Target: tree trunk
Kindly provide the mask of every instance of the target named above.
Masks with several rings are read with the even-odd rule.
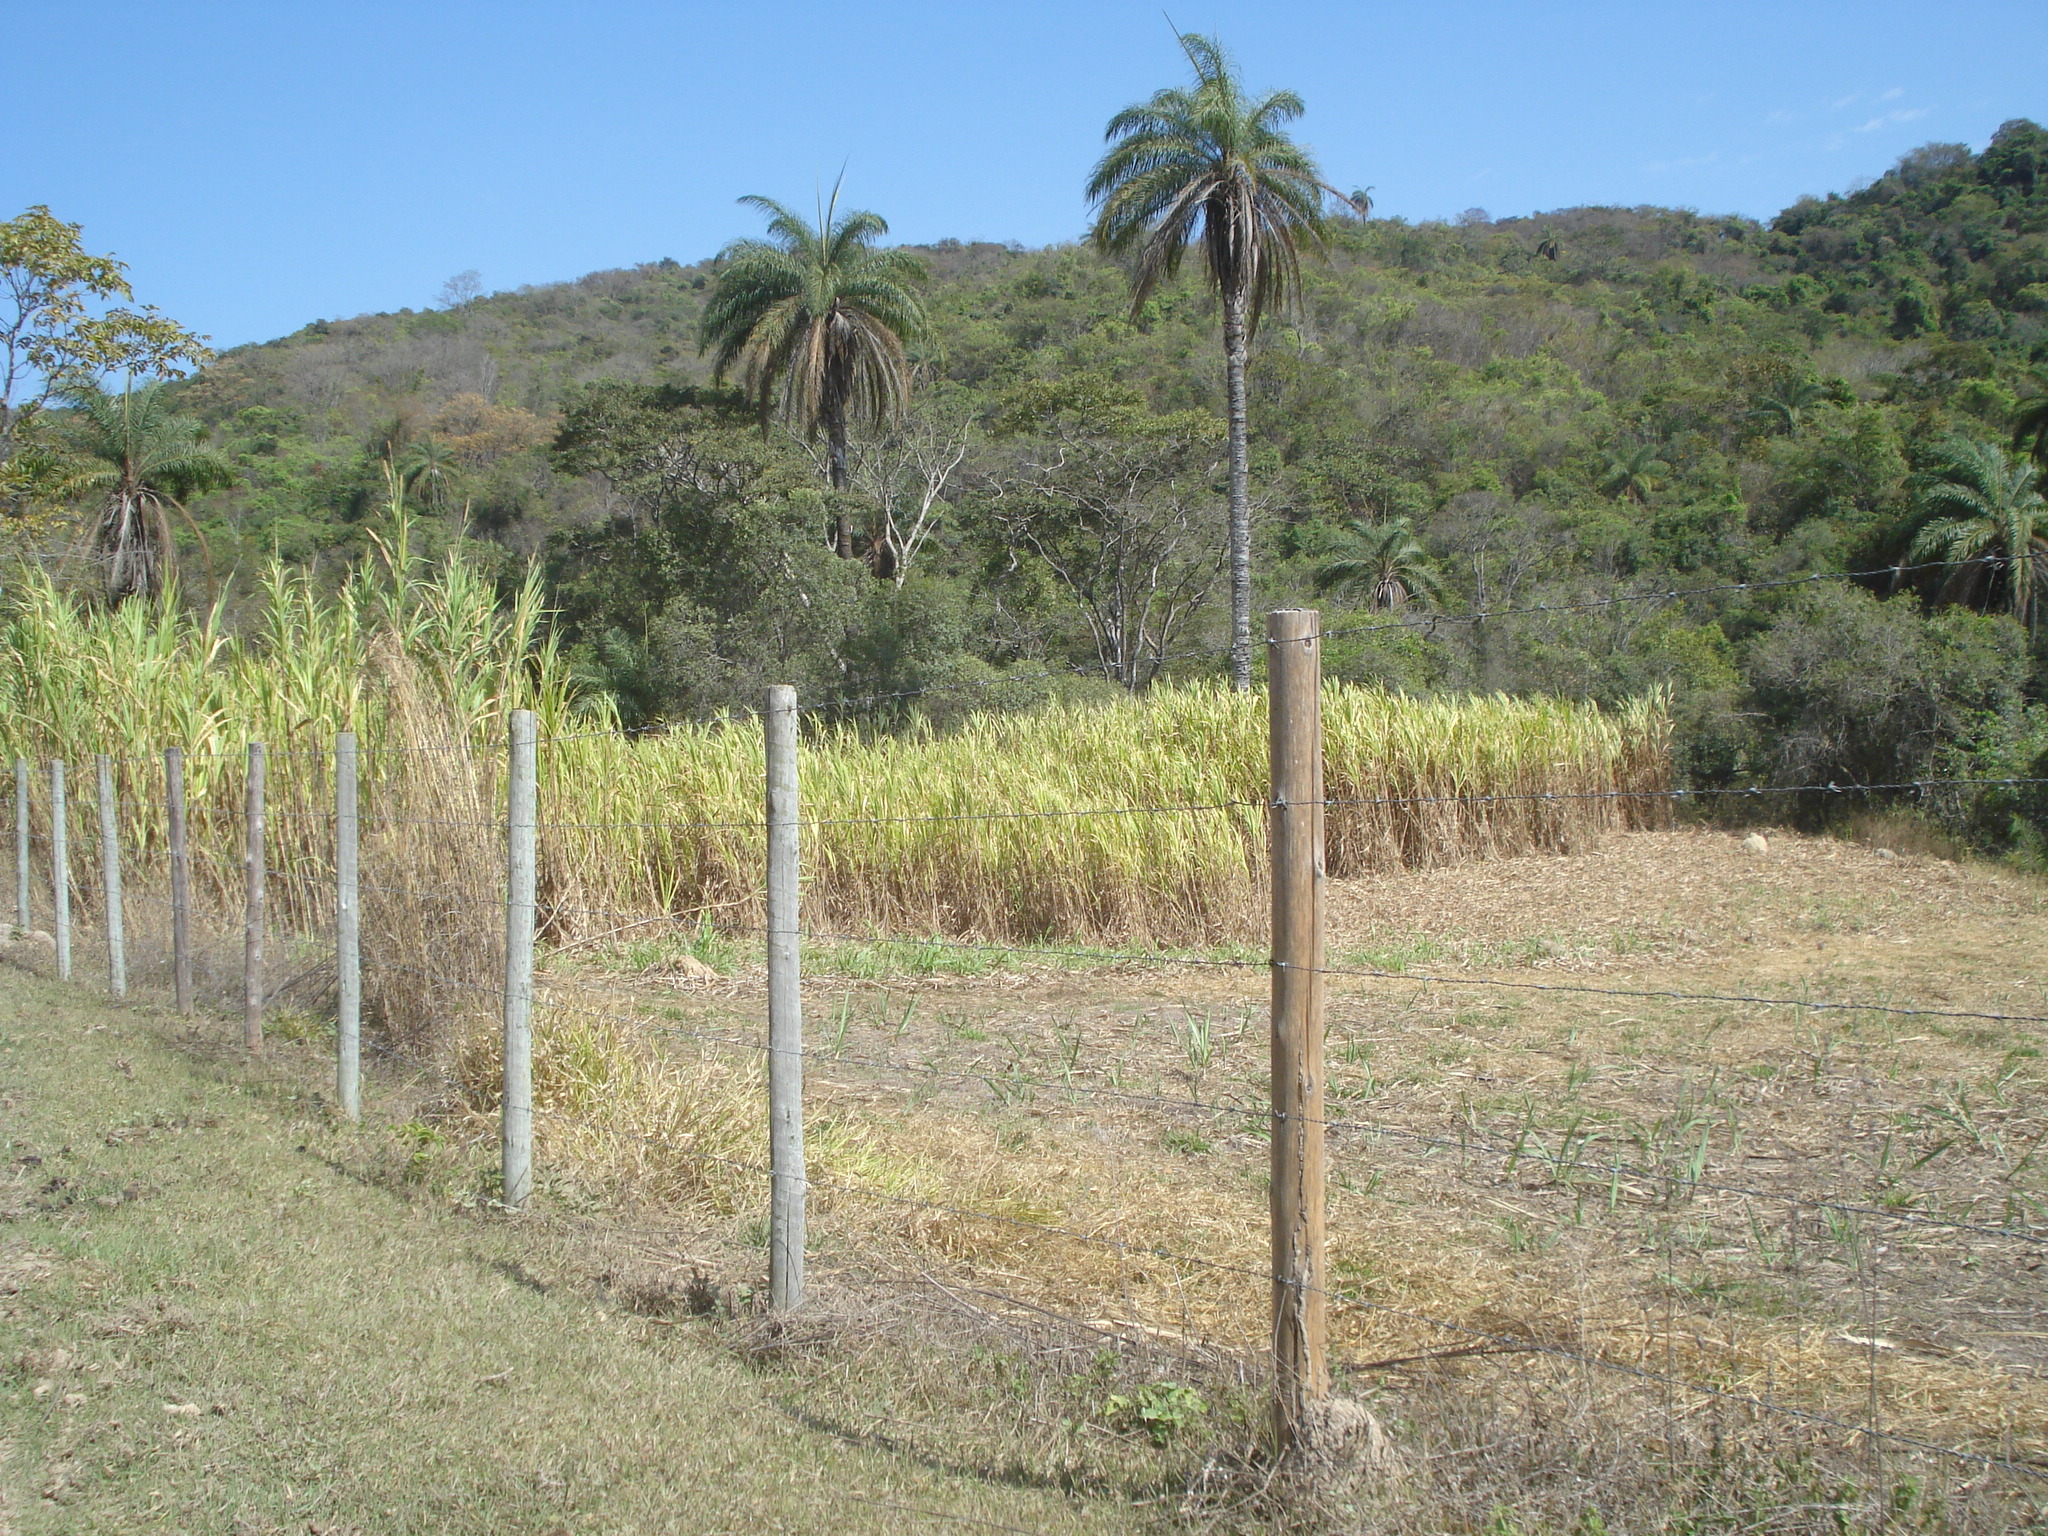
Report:
[[[828,476],[830,485],[835,492],[844,492],[848,477],[848,454],[846,421],[842,410],[834,409],[827,412],[828,460]],[[842,505],[835,508],[834,547],[839,558],[852,559],[855,554],[851,521]]]
[[[1247,429],[1247,341],[1243,294],[1226,290],[1223,297],[1228,427],[1229,565],[1231,612],[1231,672],[1234,689],[1248,692],[1251,686],[1251,567]]]

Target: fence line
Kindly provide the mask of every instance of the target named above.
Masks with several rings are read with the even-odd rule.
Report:
[[[1822,784],[1577,791],[1326,797],[1320,803],[1328,809],[1459,804],[1476,805],[1617,800],[1699,800],[1715,798],[1756,798],[1768,795],[1843,795],[1925,790],[1950,787],[2036,787],[2048,784],[2048,777],[1965,778],[1953,777],[1847,785],[1832,781]],[[1267,801],[1247,799],[1203,803],[1096,807],[1047,810],[1012,810],[889,816],[807,818],[796,823],[801,828],[1050,819],[1069,820],[1100,816],[1167,815],[1267,809]],[[765,821],[708,821],[680,819],[651,822],[538,822],[541,831],[607,831],[766,830]],[[363,825],[461,827],[482,830],[502,830],[503,823],[443,818],[364,816]],[[327,821],[323,813],[308,811],[273,811],[272,818]]]
[[[1333,1304],[1381,1314],[1473,1340],[1487,1353],[1536,1355],[1683,1391],[1694,1395],[1972,1465],[2013,1472],[2037,1481],[2048,1481],[2048,1470],[2021,1460],[1961,1448],[1767,1398],[1545,1342],[1530,1335],[1501,1332],[1311,1284],[1304,1286]],[[1269,1277],[1263,1271],[1178,1250],[1124,1240],[955,1203],[904,1195],[814,1175],[807,1187],[908,1209],[943,1214],[1115,1252],[1121,1256],[1152,1258],[1170,1265],[1262,1281]],[[636,1139],[710,1163],[769,1179],[769,1166],[686,1147],[660,1138],[642,1136]],[[382,1042],[370,1042],[375,1053],[402,1062],[458,1091],[464,1086],[431,1063]],[[1104,1330],[1085,1321],[1000,1292],[984,1293],[1100,1334]],[[1348,1367],[1373,1370],[1437,1358],[1453,1358],[1477,1351],[1458,1351],[1457,1355],[1412,1357]],[[1399,1135],[1398,1131],[1330,1118],[1324,1124]],[[1795,1203],[1852,1212],[1859,1207],[1799,1199]],[[1888,1219],[1912,1221],[1915,1214],[1859,1208]],[[1735,1191],[1775,1199],[1792,1198],[1767,1191]],[[1186,1100],[1191,1106],[1214,1112],[1219,1107]],[[1043,1079],[1044,1086],[1065,1086]],[[690,1033],[663,1028],[663,1033]]]
[[[525,1020],[530,1018],[536,982],[551,994],[547,1007],[618,1021],[620,991],[568,975],[533,974],[533,940],[564,916],[622,918],[634,926],[702,922],[711,909],[654,915],[539,902],[534,886],[533,835],[540,826],[553,830],[744,828],[770,832],[769,908],[765,924],[718,923],[721,933],[758,933],[768,941],[771,1027],[766,1043],[632,1019],[635,1031],[742,1049],[765,1059],[776,1087],[770,1102],[769,1162],[765,1166],[666,1138],[639,1137],[678,1155],[763,1178],[769,1190],[771,1297],[777,1311],[802,1306],[805,1196],[811,1188],[1023,1230],[1041,1239],[1077,1243],[1272,1284],[1277,1327],[1274,1378],[1280,1444],[1290,1445],[1306,1412],[1328,1392],[1318,1320],[1325,1304],[1377,1313],[1472,1339],[1475,1347],[1450,1354],[1507,1353],[1540,1355],[1863,1437],[2048,1482],[2048,1472],[2024,1460],[1986,1455],[1881,1427],[1873,1366],[1870,1410],[1861,1423],[1757,1395],[1541,1341],[1536,1335],[1501,1332],[1350,1294],[1328,1286],[1318,1217],[1323,1179],[1320,1146],[1324,1131],[1351,1132],[1413,1145],[1424,1159],[1437,1149],[1506,1159],[1510,1170],[1524,1159],[1557,1173],[1606,1175],[1617,1187],[1623,1177],[1661,1185],[1672,1199],[1706,1193],[1777,1202],[1797,1210],[1813,1210],[2033,1244],[2047,1234],[2020,1227],[2000,1227],[1788,1191],[1754,1188],[1623,1163],[1587,1164],[1583,1152],[1596,1138],[1583,1137],[1579,1157],[1528,1146],[1528,1134],[1511,1146],[1461,1133],[1456,1138],[1324,1113],[1319,1096],[1323,1076],[1319,993],[1328,977],[1354,977],[1448,987],[1475,986],[1702,1004],[1804,1009],[2020,1024],[2048,1024],[2048,1016],[1833,1000],[1525,981],[1330,965],[1321,955],[1321,819],[1327,809],[1346,806],[1608,799],[1682,799],[1712,795],[1843,794],[1943,787],[2038,785],[2043,779],[1948,779],[1873,785],[1756,786],[1726,790],[1620,791],[1331,799],[1323,796],[1319,780],[1283,784],[1277,724],[1274,789],[1270,799],[1183,805],[1120,806],[1060,811],[1003,811],[895,817],[801,818],[796,809],[796,700],[780,689],[766,708],[770,813],[761,823],[540,823],[535,805],[537,732],[532,714],[520,710],[512,716],[511,797],[504,820],[362,816],[355,803],[354,741],[334,753],[278,752],[280,758],[311,758],[334,765],[334,867],[295,868],[267,869],[265,843],[267,817],[325,824],[329,814],[318,810],[265,807],[264,747],[250,745],[241,821],[247,879],[244,960],[245,1041],[252,1050],[260,1044],[263,1007],[303,977],[266,989],[264,969],[265,881],[275,881],[281,888],[321,893],[305,910],[322,912],[327,894],[333,895],[336,982],[341,1013],[347,1016],[351,941],[343,935],[359,892],[505,912],[504,987],[494,995],[504,1012],[504,1079],[500,1102],[503,1159],[501,1204],[510,1211],[526,1205],[531,1185],[532,1086]],[[1077,1082],[1072,1067],[1063,1078],[969,1071],[806,1047],[799,1013],[802,982],[795,965],[799,940],[815,944],[900,945],[913,949],[1080,960],[1096,964],[1265,971],[1274,986],[1273,1015],[1275,1032],[1293,1032],[1299,1055],[1275,1066],[1272,1103],[1263,1111],[1274,1162],[1274,1263],[1271,1271],[955,1202],[930,1200],[806,1172],[802,1157],[801,1080],[804,1063],[820,1061],[965,1083],[1026,1085],[1106,1100],[1251,1120],[1260,1113],[1248,1106],[1141,1093]],[[883,934],[844,934],[802,929],[796,915],[795,841],[800,831],[843,825],[1041,819],[1070,822],[1077,817],[1198,814],[1221,810],[1265,811],[1281,819],[1298,812],[1303,832],[1297,839],[1271,838],[1275,890],[1288,889],[1284,875],[1296,878],[1302,918],[1298,943],[1283,943],[1284,914],[1276,907],[1274,954],[1270,959],[978,942]],[[361,824],[458,827],[507,837],[507,897],[502,903],[453,886],[436,892],[361,880],[356,872],[355,831]],[[192,1008],[191,890],[182,753],[174,748],[165,755],[165,805],[169,828],[174,975],[180,1009]],[[115,966],[121,904],[118,846],[108,758],[101,758],[103,854],[110,963]],[[52,766],[52,885],[60,914],[69,895],[68,866],[63,858],[62,765]],[[425,971],[372,955],[371,972],[411,973],[440,987],[454,987],[492,998],[492,988],[478,979]],[[337,1030],[337,1100],[345,1115],[354,1116],[349,1055],[363,1044],[352,1027]],[[25,762],[18,764],[16,806],[18,869],[26,879],[31,839]],[[432,1064],[416,1060],[391,1040],[371,1038],[371,1051],[432,1073],[457,1093],[467,1092],[463,1084]],[[1617,602],[1667,600],[1685,593],[1632,594],[1589,605],[1542,605],[1527,612],[1569,611]],[[1316,1092],[1290,1095],[1281,1081],[1298,1070],[1312,1074]],[[1312,641],[1347,630],[1317,631],[1314,615],[1301,615],[1298,639]],[[556,989],[599,999],[607,1006],[585,1007],[551,1000]],[[207,826],[234,824],[232,808],[209,804]],[[1295,1205],[1282,1204],[1283,1185],[1314,1198]],[[1275,667],[1275,710],[1288,668],[1284,661]],[[1281,624],[1270,643],[1292,645],[1297,637]],[[128,899],[162,905],[166,898],[138,889]],[[778,761],[787,769],[786,792],[777,797]],[[26,923],[28,894],[24,883],[19,902]],[[1822,577],[1804,577],[1772,585],[1790,586]],[[1320,746],[1302,762],[1320,763]],[[470,753],[468,746],[429,749]],[[1312,712],[1316,695],[1312,686],[1306,694]],[[1359,1369],[1378,1369],[1388,1362],[1370,1362]],[[1023,1299],[989,1292],[1030,1308]],[[1876,1283],[1866,1270],[1866,1291]]]
[[[1454,987],[1484,987],[1616,997],[1692,1004],[1705,1003],[2021,1024],[2048,1024],[2048,1015],[1923,1007],[1855,1000],[1696,992],[1668,989],[1602,987],[1590,984],[1523,981],[1507,978],[1326,965],[1308,969],[1280,960],[1190,954],[1166,950],[1147,952],[970,941],[884,933],[854,934],[801,928],[799,936],[811,942],[853,946],[896,946],[925,950],[1082,960],[1097,963],[1240,970],[1289,969],[1331,977],[1370,979]],[[708,916],[709,910],[658,914],[540,902],[542,929],[559,916],[620,918],[635,926],[684,925]],[[444,901],[496,908],[498,903],[450,889],[418,890],[363,881],[361,889],[424,901]],[[718,923],[720,933],[767,933],[764,924]],[[311,881],[311,876],[288,875],[286,880]]]
[[[1555,1170],[1584,1167],[1610,1181],[1621,1177],[1665,1185],[1678,1192],[1723,1194],[1816,1210],[1868,1216],[1903,1225],[1960,1232],[2035,1246],[2048,1240],[2048,1228],[2000,1227],[1900,1208],[1890,1208],[1665,1172],[1636,1163],[1607,1160],[1586,1165],[1524,1142],[1510,1146],[1461,1131],[1455,1137],[1341,1115],[1324,1115],[1311,1122],[1328,1129],[1411,1142],[1427,1151],[1440,1150],[1542,1164]],[[910,1076],[985,1086],[1026,1087],[1116,1102],[1239,1120],[1272,1118],[1270,1109],[1089,1084],[1068,1078],[943,1068],[898,1058],[865,1056],[836,1048],[805,1047],[792,1053],[819,1065],[851,1065]],[[539,986],[576,991],[613,1005],[606,1007],[551,1001],[547,1006],[560,1013],[619,1023],[621,997],[653,1007],[656,1000],[622,987],[606,987],[539,971],[534,978]],[[765,1057],[774,1049],[761,1040],[633,1019],[628,1021],[639,1033],[687,1039]],[[381,968],[477,993],[480,999],[496,998],[490,986],[387,961]],[[811,977],[820,985],[835,978]]]

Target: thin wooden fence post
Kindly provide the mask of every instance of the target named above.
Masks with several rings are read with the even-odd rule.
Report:
[[[337,1102],[340,1113],[351,1121],[360,1117],[360,1013],[361,991],[358,889],[358,761],[356,736],[351,732],[340,732],[335,738],[337,925],[336,929],[338,1009],[337,1030]]]
[[[104,753],[97,756],[98,802],[102,863],[102,881],[110,996],[115,1000],[125,999],[127,992],[125,952],[125,920],[119,849],[118,804],[115,790],[112,758]]]
[[[31,878],[30,766],[26,758],[16,758],[15,766],[14,823],[17,926],[26,934],[32,927]]]
[[[191,906],[191,887],[183,752],[176,747],[165,750],[165,764],[174,987],[176,1005],[180,1014],[188,1016],[193,1012],[193,971],[190,928]]]
[[[71,915],[65,763],[54,759],[51,764],[51,873],[53,900],[53,924],[58,978],[69,981],[71,974]]]
[[[769,1095],[771,1198],[769,1242],[771,1310],[787,1313],[803,1305],[806,1234],[806,1173],[803,1128],[803,1049],[800,987],[799,798],[797,703],[794,688],[779,686],[768,689],[764,722],[766,784],[767,890],[766,932],[769,998]]]
[[[1308,610],[1282,610],[1267,615],[1271,785],[1270,832],[1272,911],[1271,1028],[1271,1157],[1272,1289],[1276,1435],[1283,1455],[1315,1433],[1314,1414],[1330,1390],[1326,1340],[1326,1308],[1323,1019],[1325,886],[1319,614]]]
[[[522,1209],[531,1197],[532,1119],[531,1048],[534,934],[536,906],[537,724],[535,713],[520,709],[511,715],[507,807],[507,885],[504,1006],[503,1083],[501,1119],[503,1205],[512,1210]]]
[[[247,772],[245,790],[245,883],[244,1046],[249,1052],[262,1051],[265,977],[266,860],[265,749],[262,743],[250,743],[247,750]]]

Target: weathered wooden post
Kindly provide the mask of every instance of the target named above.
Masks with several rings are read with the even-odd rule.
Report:
[[[511,715],[507,807],[507,879],[502,1100],[501,1105],[502,1201],[509,1210],[523,1209],[532,1194],[532,1122],[531,1049],[534,935],[536,907],[537,723],[533,711],[519,710]]]
[[[193,972],[190,927],[191,889],[183,752],[176,747],[165,750],[165,761],[174,987],[176,1005],[180,1014],[189,1016],[193,1010]]]
[[[764,719],[766,786],[767,899],[766,924],[769,1000],[769,1098],[771,1199],[769,1245],[771,1309],[782,1313],[803,1305],[807,1186],[803,1126],[803,1049],[800,987],[799,798],[797,701],[794,688],[779,686],[768,689]]]
[[[337,1102],[340,1113],[351,1121],[360,1117],[360,1014],[361,994],[358,869],[358,760],[356,736],[351,732],[340,732],[335,741],[337,907],[336,911],[337,1007]]]
[[[118,805],[115,789],[112,758],[104,753],[97,756],[98,804],[102,858],[102,882],[110,997],[116,1001],[125,999],[127,991],[125,956],[125,924],[119,848]]]
[[[266,858],[265,751],[262,743],[250,743],[247,750],[247,769],[245,791],[245,887],[244,1046],[249,1052],[258,1053],[262,1050],[265,985]]]
[[[53,920],[57,974],[60,979],[69,980],[71,975],[71,916],[65,764],[62,760],[53,760],[50,767],[51,871],[53,902]]]
[[[1271,791],[1270,834],[1272,909],[1271,1032],[1271,1171],[1272,1281],[1276,1435],[1283,1455],[1314,1430],[1310,1418],[1330,1390],[1326,1345],[1326,1307],[1323,1022],[1324,1000],[1324,801],[1320,704],[1320,625],[1315,611],[1285,609],[1267,615]]]

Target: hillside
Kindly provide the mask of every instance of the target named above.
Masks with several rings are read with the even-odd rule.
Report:
[[[771,675],[844,702],[1067,666],[1125,685],[1219,665],[1183,655],[1219,641],[1214,430],[1222,393],[1215,303],[1186,283],[1131,317],[1122,274],[1084,249],[942,244],[924,249],[933,319],[910,418],[887,441],[859,444],[853,494],[834,506],[804,445],[778,430],[763,440],[738,402],[710,390],[695,333],[716,264],[664,261],[426,311],[329,320],[226,356],[183,390],[248,477],[200,514],[215,572],[252,572],[268,552],[338,570],[388,517],[385,461],[406,466],[430,543],[467,535],[506,572],[537,555],[585,672],[637,720],[696,713],[748,698]],[[1614,595],[1884,567],[1901,559],[1917,476],[1950,439],[2000,443],[2048,343],[2048,132],[2023,120],[2003,126],[1985,154],[1928,145],[1861,190],[1802,201],[1767,225],[1662,208],[1579,208],[1523,219],[1343,220],[1296,316],[1267,324],[1254,354],[1252,422],[1263,604],[1315,599],[1329,612],[1363,604],[1362,593],[1314,598],[1310,576],[1362,519],[1372,540],[1409,518],[1419,613],[1550,606]],[[2029,757],[2037,654],[1993,576],[1968,593],[1931,582],[1888,603],[1888,578],[1471,623],[1387,626],[1332,646],[1338,672],[1412,689],[1537,688],[1610,699],[1662,683],[1678,692],[1688,769],[1700,778],[1910,776],[1965,748],[1981,766]],[[842,516],[858,527],[867,562],[832,560],[822,534]],[[979,692],[928,694],[928,714]]]

